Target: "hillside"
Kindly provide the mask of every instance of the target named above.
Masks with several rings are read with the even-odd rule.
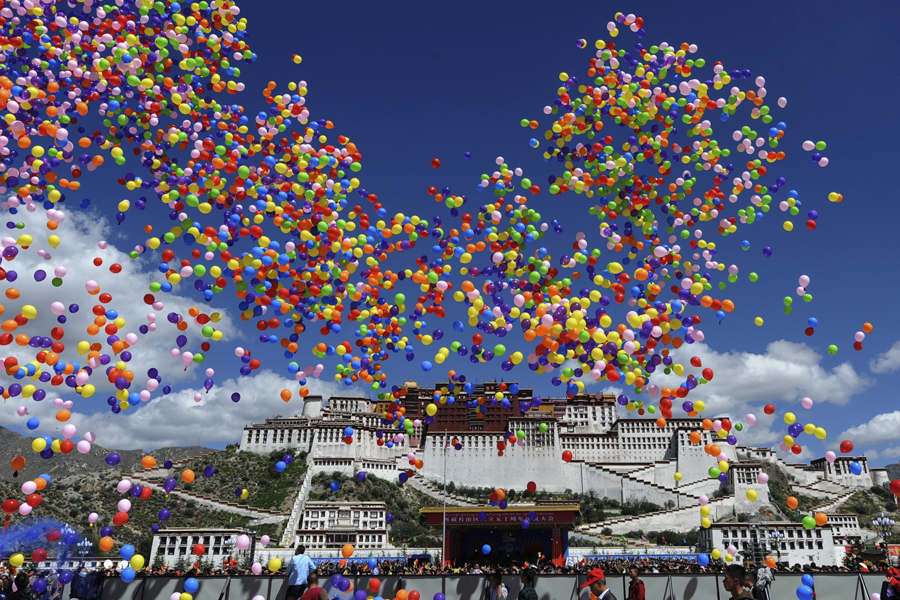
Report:
[[[895,480],[900,479],[900,464],[894,463],[884,466],[887,472],[890,480]]]
[[[139,450],[110,450],[97,444],[93,445],[90,453],[82,454],[74,450],[69,455],[57,454],[50,459],[43,459],[31,449],[32,438],[23,436],[4,427],[0,427],[0,464],[4,469],[4,479],[12,479],[12,472],[8,465],[14,456],[21,455],[27,460],[25,468],[19,473],[18,480],[32,479],[45,472],[52,477],[103,472],[129,472],[139,468],[141,459],[148,454],[152,455],[160,464],[167,460],[175,461],[200,455],[212,450],[199,446],[171,447],[160,448],[150,453]],[[110,452],[117,452],[121,457],[121,463],[113,467],[108,466],[104,460]]]
[[[287,450],[280,450],[264,455],[238,451],[237,446],[230,446],[224,450],[216,452],[210,456],[184,463],[172,471],[172,476],[176,476],[186,469],[194,470],[196,477],[192,484],[180,483],[179,488],[219,499],[260,508],[275,509],[289,514],[297,492],[303,481],[308,467],[305,452],[295,454]],[[280,474],[274,466],[287,454],[292,454],[295,460]],[[249,495],[247,499],[241,499],[234,493],[238,489],[248,489]],[[204,471],[209,465],[216,470],[211,478],[204,477]]]

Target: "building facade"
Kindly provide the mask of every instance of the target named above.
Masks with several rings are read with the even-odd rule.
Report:
[[[324,502],[312,501],[305,504],[302,519],[296,531],[297,543],[311,549],[338,549],[350,543],[357,549],[380,549],[390,547],[386,505],[382,502]]]
[[[718,548],[724,554],[724,550],[733,545],[739,552],[734,558],[735,562],[757,565],[762,565],[767,557],[774,557],[780,563],[786,564],[792,567],[797,564],[804,565],[831,566],[836,564],[835,553],[835,542],[832,528],[828,526],[805,529],[801,523],[787,522],[735,523],[714,523],[708,528],[701,528],[699,550],[707,554]]]
[[[247,533],[241,529],[187,528],[164,528],[154,534],[151,549],[151,553],[148,565],[153,565],[157,556],[161,556],[164,564],[170,567],[174,567],[180,559],[189,565],[199,561],[204,562],[211,562],[215,568],[222,568],[224,561],[231,559],[237,560],[237,551],[235,544],[238,536]],[[200,558],[192,552],[196,544],[203,544],[206,553]],[[255,544],[254,535],[247,534]]]

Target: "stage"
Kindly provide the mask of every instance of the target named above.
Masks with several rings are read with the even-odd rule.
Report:
[[[568,532],[574,529],[576,517],[580,515],[580,504],[568,503],[544,503],[512,505],[504,510],[494,506],[464,507],[453,506],[446,509],[446,521],[443,521],[444,507],[427,507],[419,510],[427,516],[427,523],[438,528],[446,523],[446,535],[443,541],[443,561],[477,564],[510,560],[518,564],[525,562],[535,563],[542,558],[548,558],[558,565],[565,564],[568,547]],[[486,555],[482,550],[485,545],[490,546],[490,553]],[[527,521],[527,528],[522,525]]]

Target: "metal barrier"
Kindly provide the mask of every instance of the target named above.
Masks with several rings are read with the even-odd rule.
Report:
[[[370,595],[392,600],[400,589],[419,591],[422,600],[432,600],[437,593],[443,593],[448,600],[490,600],[490,588],[487,575],[432,575],[376,576],[381,586],[375,591],[368,586],[373,576],[351,576],[352,587],[349,593],[342,593],[331,585],[330,578],[323,575],[321,583],[330,598],[353,600],[354,592],[361,589]],[[659,574],[645,573],[640,576],[645,586],[647,600],[727,600],[731,595],[724,590],[722,574]],[[234,577],[198,577],[199,589],[193,600],[250,600],[260,595],[266,600],[286,600],[287,580],[282,576],[238,576]],[[869,600],[871,592],[880,592],[884,574],[840,573],[814,573],[816,600]],[[137,579],[130,584],[111,578],[104,582],[100,600],[168,600],[173,593],[182,591],[186,577],[150,577]],[[583,575],[536,575],[534,586],[539,600],[590,600],[589,588],[580,588],[588,576]],[[796,597],[796,590],[801,584],[802,574],[779,573],[769,589],[769,600],[790,600]],[[618,599],[626,599],[629,582],[627,575],[607,574],[607,585]],[[516,600],[521,587],[520,577],[507,575],[501,579],[509,589],[508,600]],[[67,585],[62,598],[67,600],[69,590]]]

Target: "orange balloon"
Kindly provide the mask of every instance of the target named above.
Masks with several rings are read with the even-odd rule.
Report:
[[[192,470],[188,469],[181,473],[182,480],[188,483],[192,483],[195,478],[195,474]]]
[[[771,557],[767,557],[765,561],[767,566],[770,568],[775,568],[777,563],[775,558],[770,556]]]
[[[114,544],[113,538],[107,536],[100,539],[99,546],[101,550],[105,552],[111,550]]]
[[[342,548],[342,555],[345,559],[349,558],[353,555],[354,551],[354,546],[350,544],[345,544]]]
[[[56,415],[56,420],[62,422],[68,421],[71,417],[71,412],[66,409],[61,409]]]
[[[814,518],[817,525],[822,526],[826,525],[828,521],[828,516],[824,513],[820,512],[815,514]]]
[[[404,589],[402,589],[397,592],[396,596],[397,600],[407,600],[408,596],[408,592]]]
[[[701,439],[701,434],[697,431],[693,431],[692,433],[691,431],[689,438],[691,443],[695,445],[700,443]]]
[[[661,429],[665,429],[666,425],[666,419],[662,417],[658,417],[656,421],[656,425]]]
[[[710,446],[710,455],[717,457],[722,453],[721,449],[718,445],[714,444]]]
[[[148,455],[142,458],[141,463],[145,469],[149,469],[154,467],[158,464],[154,457]]]
[[[15,456],[11,462],[12,470],[17,471],[23,469],[26,463],[26,459],[22,456]]]
[[[292,393],[289,389],[283,389],[280,395],[282,400],[286,402],[287,402],[291,399]]]
[[[712,421],[709,419],[704,419],[702,423],[703,429],[708,431],[712,429],[713,425]]]
[[[786,502],[788,507],[792,509],[796,509],[798,507],[799,503],[796,497],[792,496],[788,498]]]
[[[42,478],[43,477],[39,477],[34,480],[34,481],[37,487],[36,489],[38,490],[42,490],[46,487],[47,483],[46,479]]]
[[[867,322],[863,324],[863,331],[866,333],[870,333],[874,330],[872,324]]]

